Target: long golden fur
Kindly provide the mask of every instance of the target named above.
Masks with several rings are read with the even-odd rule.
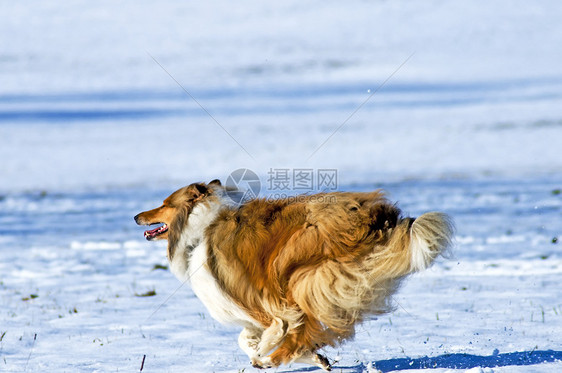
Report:
[[[201,255],[203,268],[218,290],[218,296],[212,298],[208,295],[200,296],[211,312],[227,316],[217,316],[218,320],[237,323],[244,327],[239,340],[240,346],[248,353],[255,367],[268,367],[298,361],[317,365],[329,371],[329,360],[315,352],[323,346],[334,346],[354,336],[355,325],[369,315],[386,313],[392,309],[391,297],[408,274],[425,268],[450,246],[453,233],[452,221],[443,213],[428,213],[416,218],[403,218],[399,209],[385,198],[383,192],[356,193],[344,192],[317,194],[277,200],[256,199],[239,206],[228,203],[225,188],[216,180],[208,184],[196,183],[175,192],[160,207],[137,215],[134,219],[140,224],[164,223],[164,226],[145,233],[147,239],[168,239],[168,257],[176,275],[181,279],[196,275],[198,268],[193,268],[192,259]],[[234,309],[248,317],[234,316]]]

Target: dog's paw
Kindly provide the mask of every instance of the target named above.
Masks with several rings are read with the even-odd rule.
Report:
[[[274,366],[273,365],[270,358],[268,357],[267,357],[259,359],[257,358],[252,358],[251,362],[250,362],[253,367],[259,369],[266,369],[271,368]]]
[[[315,354],[317,355],[312,359],[315,361],[316,365],[326,371],[331,371],[332,369],[332,367],[327,357],[323,355],[319,354]]]

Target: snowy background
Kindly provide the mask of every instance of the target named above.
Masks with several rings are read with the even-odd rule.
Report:
[[[254,372],[236,343],[238,330],[215,323],[187,285],[183,286],[165,269],[165,246],[146,242],[131,216],[157,205],[173,190],[195,181],[225,180],[231,171],[245,166],[265,178],[271,168],[337,168],[339,190],[386,189],[408,215],[431,210],[443,210],[454,216],[458,229],[455,257],[411,278],[396,297],[397,311],[361,326],[355,340],[327,353],[344,372],[388,371],[555,372],[562,370],[562,111],[562,3],[555,1],[346,1],[286,1],[278,5],[255,1],[163,2],[142,1],[0,2],[0,371],[112,372],[141,370],[149,372]],[[296,364],[278,371],[310,371]]]

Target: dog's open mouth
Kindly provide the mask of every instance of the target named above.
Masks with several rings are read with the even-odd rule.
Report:
[[[144,237],[148,240],[152,240],[158,236],[168,231],[168,227],[167,224],[166,224],[154,229],[145,231],[144,233]]]

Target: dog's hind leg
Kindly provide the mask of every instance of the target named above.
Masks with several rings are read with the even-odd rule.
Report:
[[[268,328],[263,331],[260,342],[259,342],[256,353],[256,359],[252,359],[252,366],[259,368],[268,368],[272,366],[271,361],[267,354],[281,344],[287,333],[288,323],[280,318],[274,318]]]
[[[252,366],[258,357],[258,348],[261,338],[263,331],[257,328],[244,328],[240,334],[238,339],[238,343],[241,349],[247,354],[251,361]]]
[[[326,371],[331,371],[332,367],[327,357],[323,355],[314,352],[304,354],[300,357],[295,360],[296,363],[302,363],[306,364],[315,365],[321,368]]]
[[[263,332],[258,348],[258,356],[265,357],[268,353],[270,351],[279,345],[287,333],[288,323],[279,318],[274,318],[272,322],[268,328]]]
[[[313,318],[309,317],[305,317],[300,325],[294,328],[290,328],[282,342],[268,357],[272,366],[278,366],[281,364],[288,364],[292,362],[296,362],[305,363],[317,366],[327,371],[331,370],[331,366],[327,358],[315,352],[319,347],[331,344],[329,336],[324,334],[321,328],[322,324]]]

